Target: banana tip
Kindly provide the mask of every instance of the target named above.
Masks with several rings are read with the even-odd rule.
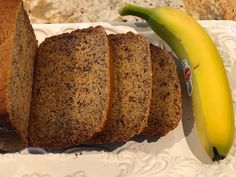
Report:
[[[213,147],[213,156],[212,160],[215,161],[223,160],[225,157],[225,156],[220,155],[217,150],[216,147]]]

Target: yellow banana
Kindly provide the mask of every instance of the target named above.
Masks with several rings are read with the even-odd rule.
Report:
[[[120,11],[121,16],[132,15],[140,17],[147,21],[151,28],[171,47],[178,57],[181,60],[186,71],[186,76],[188,76],[191,70],[192,78],[187,77],[187,83],[189,87],[188,93],[193,95],[192,96],[194,115],[197,126],[198,134],[205,149],[213,161],[224,159],[228,153],[232,145],[234,134],[234,117],[232,101],[229,85],[223,64],[220,56],[215,45],[207,33],[195,20],[185,13],[174,8],[166,7],[146,8],[129,4],[125,4]]]

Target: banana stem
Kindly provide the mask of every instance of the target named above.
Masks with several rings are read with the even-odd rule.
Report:
[[[119,10],[120,15],[123,16],[128,15],[132,15],[137,16],[146,20],[150,15],[150,10],[152,9],[148,8],[147,8],[139,6],[133,5],[128,3],[124,3],[123,7]]]

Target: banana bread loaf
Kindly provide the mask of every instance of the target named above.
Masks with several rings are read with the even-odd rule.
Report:
[[[37,43],[35,35],[21,0],[0,0],[0,130],[0,149],[6,149],[8,150],[17,146],[26,146],[28,143],[28,125],[30,114],[30,108],[32,92],[33,70],[34,60]]]

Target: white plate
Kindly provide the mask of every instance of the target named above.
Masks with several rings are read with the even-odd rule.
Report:
[[[211,177],[236,176],[236,141],[230,153],[226,159],[220,162],[211,162],[207,155],[201,146],[197,136],[192,114],[190,97],[187,96],[184,84],[182,82],[183,106],[184,116],[178,127],[163,138],[158,139],[145,139],[141,137],[135,137],[134,139],[123,144],[114,144],[88,147],[84,146],[71,148],[57,151],[58,153],[46,152],[45,150],[37,148],[29,148],[17,153],[0,154],[0,177],[118,177],[122,176],[137,177],[196,177]],[[199,21],[207,30],[216,43],[223,58],[232,91],[235,111],[236,109],[236,23],[231,21]],[[104,26],[108,33],[122,33],[131,31],[144,34],[151,42],[160,46],[165,49],[170,50],[168,46],[153,33],[145,23],[129,24],[121,23],[112,25],[105,23],[82,23],[78,24],[62,24],[34,25],[35,32],[40,43],[46,37],[64,32],[67,32],[77,28],[84,28],[93,25],[100,25]]]

